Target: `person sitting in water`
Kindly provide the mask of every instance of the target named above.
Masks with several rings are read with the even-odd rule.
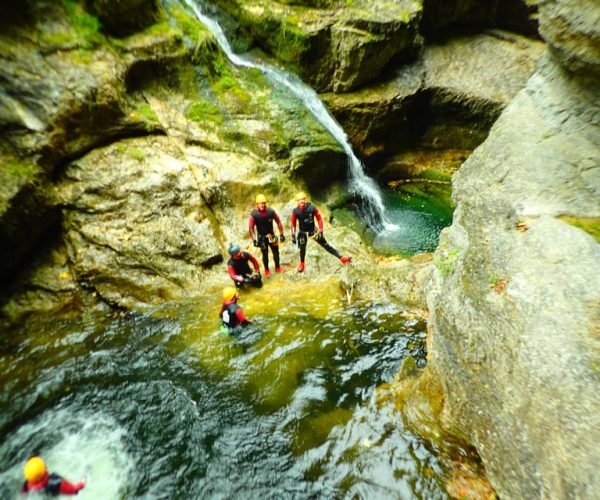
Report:
[[[298,272],[303,272],[305,268],[305,259],[308,237],[311,237],[328,252],[338,258],[342,264],[347,264],[351,262],[351,257],[340,255],[337,250],[327,243],[323,235],[323,220],[318,208],[307,201],[307,195],[303,192],[299,192],[296,196],[297,207],[293,209],[291,217],[291,239],[294,244],[297,242],[300,250],[300,262],[298,266]],[[299,231],[297,240],[296,238],[296,222],[298,222]],[[315,218],[318,225],[318,231],[315,225]]]
[[[261,289],[262,285],[262,278],[260,272],[259,264],[255,257],[249,253],[241,250],[238,244],[231,244],[227,250],[231,257],[227,263],[228,272],[236,287],[242,287],[245,285],[251,285]],[[254,273],[251,271],[249,263],[250,261],[254,268]]]
[[[237,303],[238,297],[237,290],[233,287],[226,287],[223,291],[223,302],[221,310],[219,314],[222,322],[221,327],[222,330],[231,335],[238,335],[241,329],[251,323],[253,322],[246,318],[241,307]]]
[[[52,473],[48,473],[45,462],[38,456],[33,456],[27,462],[24,467],[24,474],[26,479],[20,493],[41,492],[51,496],[66,495],[76,495],[85,485],[85,480],[73,484],[59,475]]]

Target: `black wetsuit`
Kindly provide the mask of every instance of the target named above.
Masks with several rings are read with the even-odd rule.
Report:
[[[250,217],[251,219],[249,228],[252,236],[253,226],[256,226],[257,236],[257,244],[261,251],[263,263],[265,270],[269,270],[268,257],[268,249],[271,248],[276,269],[280,268],[280,257],[277,237],[275,235],[273,223],[275,219],[279,225],[282,225],[274,209],[268,208],[262,213],[256,209],[251,212]]]
[[[320,225],[322,225],[322,220],[317,208],[310,203],[307,203],[303,211],[299,207],[293,208],[293,216],[298,222],[299,230],[297,238],[298,244],[300,251],[300,258],[301,262],[304,262],[305,258],[307,242],[309,236],[311,237],[317,233],[315,222],[316,217],[318,220]],[[314,240],[331,254],[338,258],[342,257],[337,250],[327,243],[321,231]]]

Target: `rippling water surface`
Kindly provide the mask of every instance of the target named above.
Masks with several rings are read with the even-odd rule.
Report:
[[[446,498],[443,467],[428,445],[403,429],[401,416],[391,407],[369,404],[375,387],[393,377],[406,355],[424,359],[425,323],[398,306],[369,303],[345,304],[334,282],[299,288],[278,275],[261,291],[242,292],[241,303],[247,315],[257,321],[238,341],[218,331],[219,297],[169,305],[141,314],[89,317],[82,321],[41,318],[29,322],[27,329],[4,334],[0,362],[0,402],[0,497],[16,498],[21,483],[23,463],[31,452],[38,449],[52,469],[75,481],[87,476],[89,483],[77,498]]]

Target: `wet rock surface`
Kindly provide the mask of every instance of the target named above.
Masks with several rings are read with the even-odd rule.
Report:
[[[600,437],[598,377],[600,278],[593,270],[600,267],[600,245],[593,231],[585,231],[563,221],[561,216],[596,221],[600,212],[600,137],[598,80],[590,85],[591,73],[582,79],[565,60],[547,55],[526,86],[504,111],[486,139],[454,176],[454,195],[457,205],[452,226],[444,232],[435,255],[432,288],[428,296],[433,334],[430,349],[430,367],[441,375],[447,402],[444,415],[447,425],[457,427],[477,446],[492,483],[502,498],[549,496],[557,498],[593,497],[598,488],[597,466],[600,459],[595,443]],[[567,15],[571,3],[561,4]],[[582,63],[587,60],[587,53],[580,54]],[[592,18],[598,9],[587,12]]]

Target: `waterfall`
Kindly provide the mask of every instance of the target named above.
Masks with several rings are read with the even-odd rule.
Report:
[[[220,46],[231,62],[237,66],[258,69],[273,81],[289,89],[309,110],[317,121],[327,129],[342,147],[348,158],[349,176],[349,185],[351,194],[361,199],[367,222],[378,231],[384,229],[392,229],[396,226],[386,221],[384,204],[379,189],[374,180],[365,174],[363,166],[361,162],[354,153],[346,135],[342,128],[331,115],[314,90],[302,82],[300,78],[293,74],[234,53],[221,27],[216,21],[205,15],[194,0],[185,0],[186,4],[191,8],[197,17],[215,36]]]

